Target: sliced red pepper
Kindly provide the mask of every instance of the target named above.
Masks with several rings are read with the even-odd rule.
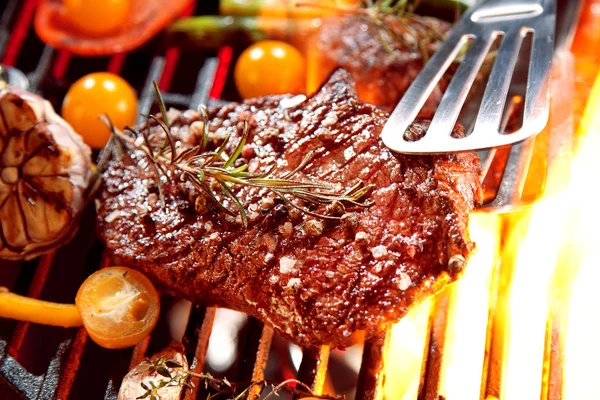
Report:
[[[81,56],[104,56],[129,51],[142,45],[155,35],[182,13],[192,0],[132,0],[129,15],[125,24],[117,31],[102,37],[93,37],[81,32],[69,22],[64,12],[61,0],[42,0],[37,9],[34,23],[37,34],[47,44],[57,48],[64,49]]]

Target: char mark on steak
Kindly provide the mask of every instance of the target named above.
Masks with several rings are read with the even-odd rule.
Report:
[[[98,221],[99,233],[109,250],[150,277],[165,291],[201,304],[220,306],[248,313],[270,325],[283,336],[304,347],[323,345],[344,346],[353,332],[364,329],[371,336],[385,323],[397,321],[417,302],[458,278],[473,247],[467,232],[468,216],[479,198],[480,162],[475,152],[427,156],[406,156],[391,152],[380,141],[380,131],[388,116],[386,112],[358,100],[352,80],[346,71],[338,69],[314,96],[268,96],[209,110],[210,146],[217,146],[227,134],[234,137],[226,152],[230,152],[239,139],[245,121],[249,122],[250,136],[242,154],[251,171],[262,172],[276,161],[278,174],[283,174],[295,168],[309,151],[315,151],[314,159],[295,176],[297,180],[323,182],[347,189],[359,180],[375,186],[368,196],[373,203],[370,207],[347,205],[336,210],[341,220],[323,220],[280,203],[268,190],[252,187],[233,187],[248,213],[249,227],[244,230],[239,220],[225,214],[209,202],[202,214],[195,211],[195,200],[201,195],[174,172],[163,186],[165,206],[158,201],[153,171],[129,156],[113,157],[103,174],[103,188],[99,196]],[[203,124],[200,112],[189,110],[172,117],[172,134],[184,148],[198,143]],[[325,205],[318,205],[315,212],[326,213]]]

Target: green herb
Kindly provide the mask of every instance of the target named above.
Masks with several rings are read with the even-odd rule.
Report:
[[[334,395],[322,395],[316,394],[305,384],[295,379],[291,379],[278,383],[265,380],[244,382],[230,382],[225,378],[217,378],[208,373],[197,373],[186,368],[174,361],[160,357],[153,360],[147,359],[141,363],[147,366],[150,373],[155,373],[164,378],[157,381],[141,382],[141,386],[145,392],[136,399],[160,400],[159,390],[166,387],[174,387],[193,388],[192,378],[198,378],[210,392],[206,400],[215,399],[240,400],[246,397],[253,387],[259,387],[263,389],[270,386],[272,390],[264,399],[265,400],[278,395],[283,390],[287,391],[300,399],[308,397],[327,400],[343,400],[346,396]]]
[[[436,42],[440,42],[445,39],[444,35],[421,19],[415,16],[414,12],[422,0],[381,0],[366,6],[367,23],[369,23],[377,29],[377,37],[388,52],[392,54],[397,45],[401,48],[410,48],[417,49],[420,53],[425,63],[431,55],[430,45]],[[393,23],[397,23],[401,31],[390,28]],[[386,39],[385,34],[391,39]]]
[[[136,157],[146,159],[147,167],[153,170],[161,204],[164,208],[165,200],[162,188],[164,183],[174,178],[172,172],[177,172],[181,180],[189,182],[203,195],[214,202],[219,209],[232,216],[239,214],[244,227],[248,226],[247,212],[235,192],[236,187],[245,186],[268,189],[282,199],[285,203],[306,213],[321,218],[339,220],[340,216],[321,214],[308,208],[320,205],[328,205],[338,202],[364,207],[371,205],[370,200],[362,200],[375,185],[364,185],[361,180],[346,190],[338,190],[330,184],[297,179],[298,172],[311,162],[315,152],[309,152],[295,170],[278,176],[275,163],[265,173],[257,174],[247,172],[248,164],[238,163],[240,154],[247,141],[249,133],[248,125],[245,120],[241,138],[229,156],[225,152],[231,137],[225,138],[216,150],[208,150],[209,120],[206,111],[202,110],[204,126],[203,135],[199,145],[184,149],[179,148],[172,134],[164,103],[158,88],[155,84],[156,96],[163,118],[150,115],[144,128],[138,130],[127,126],[123,132],[104,119],[113,133],[111,143],[118,142],[120,151],[127,150]],[[158,126],[165,136],[162,140],[151,132],[151,121]],[[234,209],[224,203],[224,198],[229,200],[235,205]],[[293,199],[301,200],[309,206],[294,204]]]

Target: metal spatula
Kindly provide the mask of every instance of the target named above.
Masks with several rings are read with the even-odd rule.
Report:
[[[409,88],[391,115],[382,132],[382,137],[384,144],[395,152],[425,154],[489,148],[517,143],[540,132],[548,122],[549,106],[549,73],[552,59],[556,13],[556,0],[489,0],[483,1],[467,10],[446,40],[435,53]],[[525,95],[522,127],[516,132],[505,134],[501,128],[506,101],[515,67],[524,38],[529,33],[533,34],[528,76]],[[475,122],[473,131],[464,138],[454,138],[451,134],[469,92],[492,45],[500,36],[501,40]],[[470,45],[448,87],[425,136],[416,141],[404,133],[417,116],[422,107],[444,73],[470,40]]]

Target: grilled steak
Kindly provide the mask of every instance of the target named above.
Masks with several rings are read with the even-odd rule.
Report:
[[[445,37],[450,27],[449,23],[432,17],[414,16],[402,18],[389,17],[381,18],[365,14],[355,14],[342,17],[331,17],[325,20],[317,35],[316,46],[320,64],[314,68],[314,73],[318,75],[317,82],[326,79],[333,69],[340,67],[349,71],[356,84],[356,89],[360,98],[364,101],[371,103],[391,112],[424,66],[424,57],[431,56]],[[441,98],[443,88],[447,87],[448,77],[453,72],[448,72],[423,108],[420,115],[424,118],[431,118]]]
[[[251,171],[265,171],[275,160],[279,175],[294,169],[311,149],[317,154],[296,176],[297,180],[327,182],[347,189],[359,180],[376,186],[367,196],[374,202],[369,208],[346,204],[341,220],[324,220],[271,200],[273,195],[264,189],[236,186],[234,190],[248,211],[249,226],[245,230],[239,221],[216,208],[200,215],[194,209],[198,192],[175,175],[163,185],[164,208],[157,199],[152,169],[138,165],[128,156],[111,161],[103,174],[104,182],[98,205],[99,234],[113,253],[152,278],[163,290],[199,303],[230,308],[248,313],[274,327],[281,335],[304,347],[321,345],[344,346],[348,337],[357,330],[366,330],[369,335],[379,330],[384,323],[398,320],[418,301],[458,278],[473,247],[467,232],[468,217],[479,197],[479,159],[474,152],[433,156],[408,156],[392,153],[380,141],[380,131],[389,114],[359,100],[347,71],[337,70],[314,97],[269,96],[209,110],[211,138],[215,146],[228,134],[240,137],[244,119],[250,124],[250,138],[242,153]],[[172,132],[186,147],[198,143],[199,112],[187,110],[172,120]],[[326,213],[324,204],[314,212]]]

